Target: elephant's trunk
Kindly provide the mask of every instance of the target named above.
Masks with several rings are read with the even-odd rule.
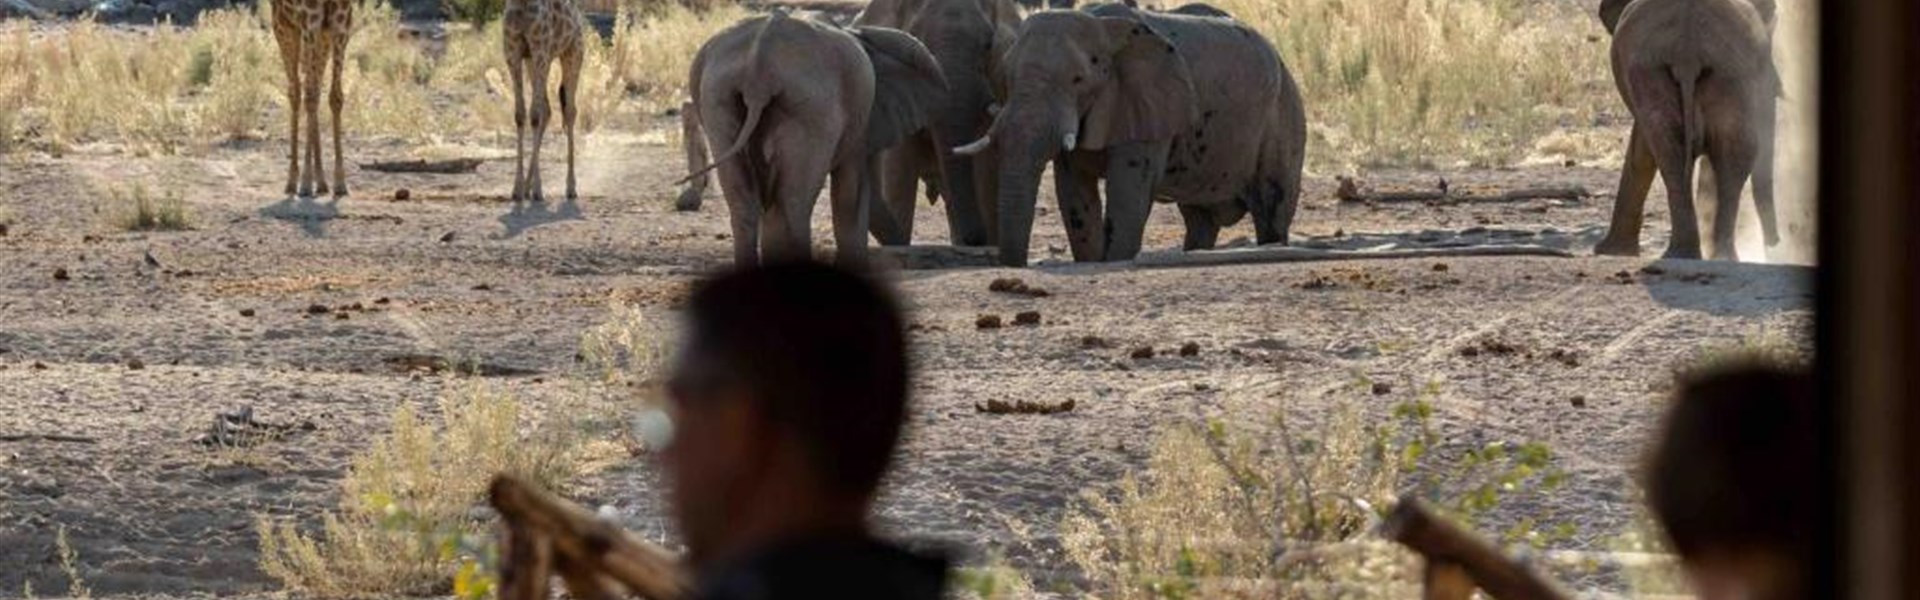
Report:
[[[999,182],[997,202],[999,261],[1004,266],[1023,267],[1027,265],[1039,183],[1047,161],[1053,154],[1051,145],[1044,142],[1044,138],[1033,138],[1033,142],[1018,147],[1004,146],[1000,147]]]
[[[997,203],[1000,262],[1008,266],[1026,266],[1040,178],[1048,162],[1062,151],[1067,139],[1077,137],[1077,125],[1069,112],[1047,103],[1021,102],[1018,98],[997,116],[995,128],[997,136],[994,142],[999,153]]]

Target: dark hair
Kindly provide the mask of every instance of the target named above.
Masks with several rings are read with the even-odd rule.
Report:
[[[1818,475],[1819,451],[1813,376],[1802,367],[1748,359],[1684,377],[1659,439],[1649,457],[1645,477],[1649,505],[1682,558],[1695,559],[1715,553],[1769,551],[1799,562],[1807,559],[1819,527],[1816,500],[1824,487]]]
[[[889,464],[901,431],[908,398],[909,378],[903,316],[891,294],[865,277],[834,267],[811,262],[791,262],[727,272],[698,286],[689,302],[691,352],[696,352],[725,370],[727,379],[746,388],[771,421],[795,434],[809,450],[811,462],[832,487],[859,496],[871,495]]]

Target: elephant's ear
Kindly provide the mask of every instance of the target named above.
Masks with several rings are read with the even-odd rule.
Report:
[[[909,13],[905,11],[905,4],[911,0],[873,0],[853,19],[852,24],[856,26],[872,26],[899,27]]]
[[[1631,0],[1602,0],[1598,10],[1598,15],[1608,33],[1613,34],[1620,18],[1626,7],[1630,4]]]
[[[1189,130],[1197,119],[1197,98],[1189,68],[1185,60],[1166,37],[1144,22],[1128,18],[1102,17],[1100,21],[1108,40],[1112,67],[1112,79],[1099,94],[1085,116],[1080,145],[1082,149],[1095,150],[1114,145],[1146,140],[1169,139]]]
[[[941,103],[947,91],[947,84],[936,60],[920,42],[902,31],[879,27],[856,27],[852,31],[860,41],[874,68],[875,89],[867,132],[867,146],[870,152],[892,147],[929,124],[933,113]]]

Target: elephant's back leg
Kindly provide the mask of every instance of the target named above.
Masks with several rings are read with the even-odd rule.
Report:
[[[721,163],[715,169],[728,209],[736,264],[742,266],[757,264],[760,253],[760,232],[764,209],[765,169],[760,160],[761,152],[751,147],[739,155]],[[696,108],[709,148],[728,148],[733,144],[744,124],[743,108],[729,105],[718,100],[737,94],[707,94]]]
[[[1624,86],[1630,93],[1629,106],[1666,189],[1672,230],[1665,258],[1700,258],[1700,236],[1693,184],[1693,166],[1696,156],[1686,137],[1685,111],[1680,87],[1666,64],[1628,64],[1625,73],[1629,83]]]
[[[1698,91],[1705,141],[1703,150],[1714,167],[1712,171],[1715,213],[1712,225],[1713,237],[1710,257],[1717,259],[1736,260],[1735,236],[1741,197],[1758,160],[1760,144],[1754,124],[1758,111],[1750,104],[1752,95],[1768,93],[1764,90],[1749,90],[1739,82],[1709,76],[1704,78]],[[1702,172],[1703,179],[1710,175]]]
[[[807,258],[811,251],[811,220],[814,208],[828,176],[839,161],[834,153],[821,151],[822,140],[835,140],[844,122],[820,111],[800,112],[782,106],[779,110],[770,109],[770,119],[762,125],[769,128],[766,133],[769,214],[779,214],[780,220],[762,227],[763,234],[774,236],[765,242],[769,253],[778,253],[784,258]]]

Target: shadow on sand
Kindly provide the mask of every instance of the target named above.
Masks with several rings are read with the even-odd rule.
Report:
[[[303,198],[290,196],[260,209],[259,214],[264,217],[297,223],[309,237],[320,238],[325,237],[327,223],[339,217],[339,198],[332,198],[324,202],[317,201],[313,198]]]
[[[1650,264],[1639,272],[1638,277],[1653,299],[1663,306],[1721,316],[1761,316],[1788,311],[1813,309],[1814,268],[1809,266],[1664,259]]]
[[[498,219],[505,226],[501,239],[514,238],[535,227],[559,222],[585,219],[577,202],[570,199],[563,202],[557,207],[553,207],[545,202],[513,202],[509,212]]]

